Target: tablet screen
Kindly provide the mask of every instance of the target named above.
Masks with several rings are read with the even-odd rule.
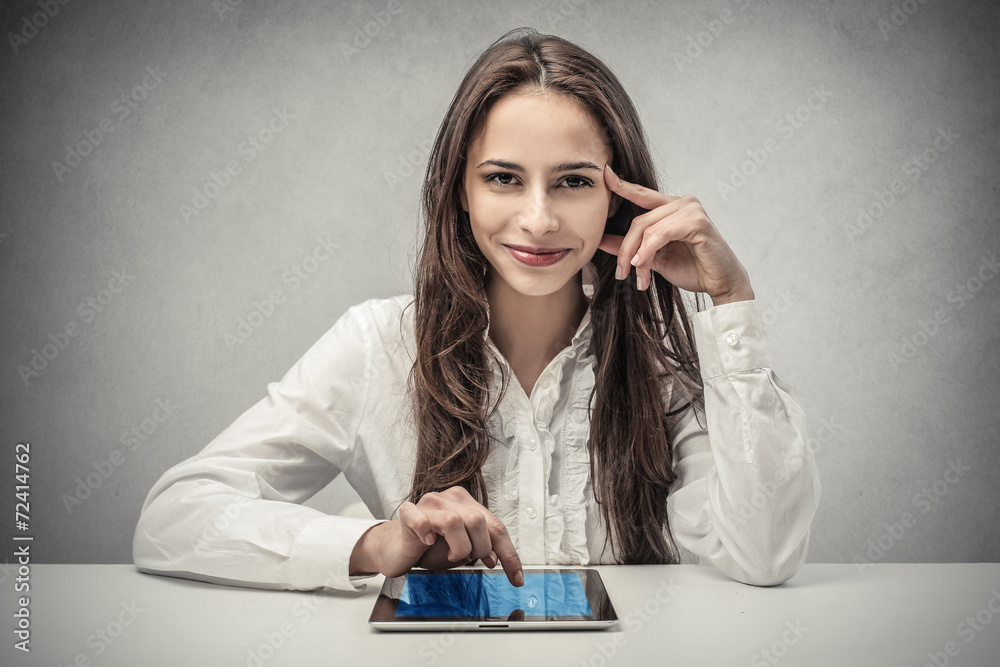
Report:
[[[522,610],[526,617],[591,618],[593,613],[579,572],[524,572],[524,587],[514,587],[503,571],[483,571],[479,572],[440,572],[412,573],[406,578],[395,613],[397,617],[476,618],[509,618],[516,610]]]
[[[521,629],[528,630],[607,629],[619,621],[598,570],[590,568],[546,568],[524,568],[525,585],[513,587],[503,569],[468,568],[434,571],[417,569],[395,578],[386,578],[368,621],[379,630],[470,630]]]

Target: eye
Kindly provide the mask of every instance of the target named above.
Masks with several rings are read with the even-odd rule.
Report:
[[[484,177],[485,182],[492,185],[497,188],[502,189],[513,187],[517,184],[517,178],[514,174],[507,172],[495,172]],[[570,175],[563,179],[564,187],[575,190],[580,190],[586,188],[593,187],[593,182],[585,177],[574,175]]]
[[[514,183],[507,182],[507,178],[512,180],[515,178],[513,174],[505,172],[496,172],[485,177],[485,182],[493,185],[499,188],[506,188],[513,187]]]
[[[582,189],[586,187],[593,187],[593,183],[588,179],[580,176],[572,175],[565,178],[564,181],[569,189]]]

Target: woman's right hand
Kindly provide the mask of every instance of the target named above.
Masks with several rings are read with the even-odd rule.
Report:
[[[402,576],[414,566],[440,570],[466,565],[481,559],[487,567],[494,568],[499,561],[513,586],[520,586],[524,583],[522,565],[504,524],[486,508],[478,502],[462,487],[455,486],[438,493],[426,493],[417,503],[405,502],[399,509],[399,520],[384,522],[368,530],[357,543],[350,559],[350,575],[377,571],[389,577]]]

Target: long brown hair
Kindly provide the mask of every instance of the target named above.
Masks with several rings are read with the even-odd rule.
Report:
[[[481,472],[493,439],[488,424],[511,380],[501,363],[501,389],[491,400],[489,355],[496,356],[486,346],[489,306],[486,295],[489,264],[474,239],[458,195],[464,178],[466,150],[495,102],[524,85],[571,95],[589,109],[599,123],[612,154],[612,169],[627,181],[659,189],[640,119],[620,82],[602,62],[583,49],[563,39],[524,28],[506,33],[485,51],[466,74],[444,118],[431,151],[422,192],[425,239],[418,258],[414,291],[416,359],[409,378],[417,428],[417,456],[410,498],[415,503],[426,493],[460,485],[486,507],[489,495]],[[684,303],[677,288],[656,273],[646,292],[635,289],[635,271],[624,281],[614,279],[616,258],[599,250],[591,260],[597,272],[591,304],[592,348],[596,362],[589,446],[591,479],[616,561],[623,563],[661,563],[678,561],[665,510],[668,491],[676,476],[672,464],[673,448],[667,433],[672,417],[693,403],[703,410],[703,392],[695,347]],[[623,199],[607,222],[606,232],[624,236],[634,218],[645,211]],[[665,403],[665,382],[684,394],[688,403],[670,413]]]

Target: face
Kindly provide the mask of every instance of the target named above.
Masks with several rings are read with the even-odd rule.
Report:
[[[530,90],[509,94],[495,103],[486,117],[484,129],[468,147],[463,186],[460,193],[461,205],[470,217],[472,231],[478,245],[492,267],[492,281],[498,288],[509,288],[527,296],[545,296],[563,289],[594,256],[604,232],[607,218],[613,214],[612,194],[604,182],[603,167],[613,159],[597,121],[581,103],[567,94],[551,92],[540,94]]]

